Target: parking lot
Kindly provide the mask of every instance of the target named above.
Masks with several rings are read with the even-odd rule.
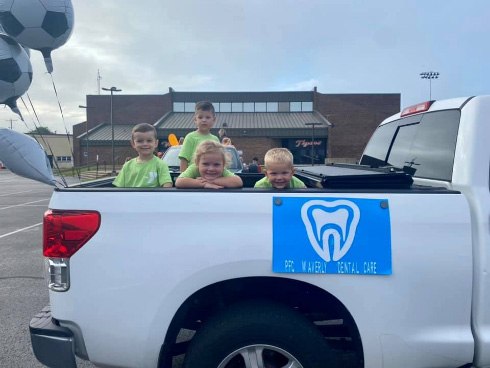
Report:
[[[31,349],[29,331],[29,320],[43,307],[49,303],[47,289],[43,274],[42,237],[42,216],[48,205],[53,188],[45,184],[22,178],[5,169],[0,169],[0,325],[2,329],[0,336],[0,367],[10,368],[43,367],[35,358]],[[93,367],[92,364],[79,360],[78,367]]]

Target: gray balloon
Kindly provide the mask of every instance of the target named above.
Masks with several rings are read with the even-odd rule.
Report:
[[[11,171],[20,176],[35,180],[55,187],[55,179],[49,161],[45,152],[41,145],[33,138],[25,134],[17,132],[13,130],[5,128],[0,128],[0,161]]]

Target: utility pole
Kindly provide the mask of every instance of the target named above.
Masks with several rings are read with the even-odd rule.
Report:
[[[309,122],[305,123],[306,126],[310,126],[312,127],[311,146],[311,165],[314,166],[314,157],[315,151],[314,147],[315,131],[315,126],[321,126],[324,124],[317,122]]]
[[[103,88],[105,87],[101,88],[106,91],[110,91],[111,95],[110,100],[110,115],[111,135],[112,156],[112,174],[114,175],[116,174],[115,165],[114,136],[113,115],[113,93],[122,91],[121,89],[117,89],[117,87],[112,86],[114,87],[108,88]]]
[[[12,131],[13,127],[13,121],[17,121],[17,119],[6,119],[6,121],[10,121],[10,128]]]
[[[86,122],[85,126],[86,130],[85,134],[86,144],[86,159],[87,169],[89,166],[89,145],[88,126],[88,115],[86,112]],[[83,105],[79,105],[79,108],[88,109],[93,107],[83,106],[85,105]]]

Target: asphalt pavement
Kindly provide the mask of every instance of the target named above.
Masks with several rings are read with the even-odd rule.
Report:
[[[6,169],[0,169],[0,324],[1,328],[0,339],[0,368],[17,368],[44,367],[36,359],[32,351],[29,332],[29,320],[44,307],[49,304],[48,291],[44,277],[44,262],[42,254],[42,221],[43,213],[47,210],[53,187],[17,176]],[[95,367],[91,363],[78,360],[78,367]]]

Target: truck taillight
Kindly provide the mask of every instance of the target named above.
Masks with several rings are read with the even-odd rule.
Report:
[[[401,115],[401,117],[427,111],[430,107],[434,101],[427,101],[425,102],[410,106],[402,110]]]
[[[100,213],[96,211],[79,211],[49,210],[44,213],[43,232],[43,256],[53,258],[69,258],[74,254],[98,231],[100,224]]]
[[[67,291],[70,287],[70,271],[69,258],[79,250],[98,230],[100,226],[100,213],[95,211],[53,210],[49,210],[44,213],[43,232],[43,254],[46,258],[46,274],[49,289],[60,292]]]

